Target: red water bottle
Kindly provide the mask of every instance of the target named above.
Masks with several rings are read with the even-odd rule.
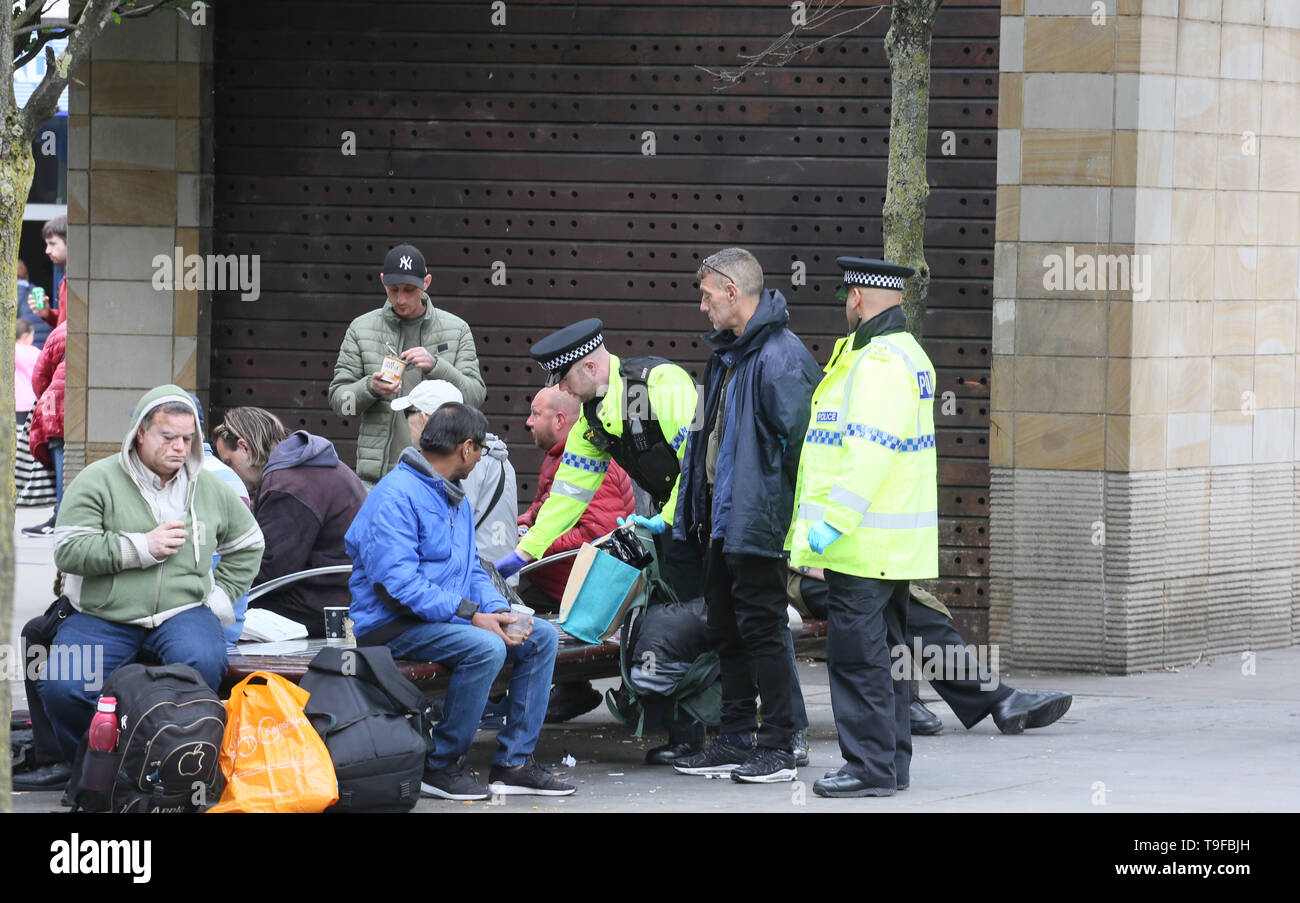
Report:
[[[90,753],[84,771],[84,786],[90,790],[101,791],[109,789],[112,785],[116,769],[114,753],[116,747],[118,732],[118,719],[115,711],[117,703],[115,697],[99,697],[97,712],[91,722],[88,735],[88,745]]]

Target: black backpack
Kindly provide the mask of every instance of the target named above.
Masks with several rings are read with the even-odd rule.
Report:
[[[218,801],[220,791],[219,754],[226,724],[226,709],[196,669],[183,663],[152,667],[133,662],[118,669],[105,682],[100,695],[117,697],[118,739],[114,753],[91,752],[88,747],[88,732],[80,740],[66,794],[75,811],[108,812],[195,812]],[[110,756],[115,777],[109,790],[95,791],[84,787],[85,769],[93,758]]]
[[[621,361],[619,373],[624,381],[623,410],[623,434],[615,437],[606,431],[597,413],[602,398],[598,397],[584,403],[583,412],[588,428],[583,437],[596,447],[608,453],[627,473],[634,483],[648,493],[659,509],[666,505],[680,473],[680,464],[675,447],[662,432],[662,425],[649,400],[648,380],[651,370],[662,365],[677,366],[663,358],[651,356]]]
[[[303,710],[326,744],[334,764],[340,800],[325,812],[408,812],[418,801],[426,756],[433,748],[428,704],[419,689],[399,672],[386,645],[349,648],[325,647],[314,658],[299,685],[312,694]]]

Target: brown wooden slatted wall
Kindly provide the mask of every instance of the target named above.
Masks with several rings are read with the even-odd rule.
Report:
[[[508,2],[506,27],[493,27],[489,3],[234,2],[222,4],[216,43],[216,250],[261,255],[262,297],[255,303],[218,295],[213,314],[212,407],[260,403],[288,422],[334,439],[346,461],[354,461],[356,425],[330,412],[325,391],[349,319],[383,302],[376,278],[386,247],[406,239],[419,245],[431,266],[435,304],[465,318],[474,329],[489,395],[485,407],[493,429],[510,442],[523,500],[531,498],[540,457],[523,424],[538,374],[525,351],[544,332],[581,317],[600,315],[614,352],[662,354],[700,375],[705,355],[697,336],[706,327],[692,278],[700,257],[729,244],[750,248],[791,304],[792,326],[821,362],[846,326],[834,292],[837,254],[879,254],[889,118],[888,68],[882,45],[889,11],[804,58],[720,94],[696,65],[727,66],[769,44],[791,21],[788,3]],[[933,52],[927,255],[933,274],[925,344],[939,371],[940,391],[956,392],[958,413],[937,414],[941,486],[941,597],[953,606],[970,642],[986,635],[988,392],[995,178],[998,0],[947,0],[939,15]],[[792,262],[807,264],[807,285],[791,286]],[[490,284],[491,265],[506,263],[509,284]],[[957,155],[941,155],[942,132],[955,132]],[[356,156],[341,153],[344,130],[356,133]],[[642,155],[643,131],[655,131],[656,155]]]

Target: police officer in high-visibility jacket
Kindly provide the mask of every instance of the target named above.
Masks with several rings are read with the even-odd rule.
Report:
[[[561,329],[535,344],[529,352],[549,374],[548,382],[583,401],[582,414],[571,429],[549,495],[538,512],[534,525],[522,538],[514,551],[495,563],[498,571],[507,577],[544,554],[553,541],[573,527],[603,482],[609,461],[614,459],[653,500],[659,513],[651,518],[633,517],[654,535],[671,582],[683,600],[699,595],[698,559],[668,535],[676,507],[680,461],[696,411],[698,394],[695,383],[686,371],[664,359],[652,357],[622,360],[604,346],[602,321],[591,318]]]
[[[891,652],[905,645],[910,580],[938,577],[937,476],[933,412],[935,368],[918,343],[907,331],[901,306],[903,282],[914,270],[874,259],[842,257],[836,261],[845,272],[838,296],[844,299],[851,333],[837,342],[812,401],[812,410],[801,457],[791,537],[792,564],[824,568],[829,595],[828,666],[832,706],[845,765],[814,783],[814,793],[826,797],[889,796],[908,786],[911,751],[908,674],[904,665],[891,670]]]

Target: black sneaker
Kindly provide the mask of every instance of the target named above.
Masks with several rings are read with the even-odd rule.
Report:
[[[493,795],[526,795],[561,796],[573,794],[577,788],[559,780],[550,772],[538,764],[530,755],[522,767],[511,769],[504,766],[494,765],[490,774],[488,788]]]
[[[21,531],[25,536],[34,537],[51,536],[54,532],[56,516],[52,516],[49,520],[41,524],[33,526],[22,528]]]
[[[801,730],[794,735],[793,744],[793,753],[796,761],[796,765],[800,767],[808,766],[810,762],[809,746],[808,745],[806,731]]]
[[[793,781],[797,775],[796,758],[790,751],[769,747],[758,746],[745,762],[730,772],[733,781],[749,783],[775,783]]]
[[[700,753],[679,759],[673,763],[675,770],[679,773],[691,775],[724,776],[747,761],[754,749],[749,746],[737,746],[720,739],[708,744]]]
[[[449,800],[458,801],[487,799],[490,795],[489,790],[478,783],[461,764],[454,762],[440,769],[431,769],[426,765],[421,786],[421,795]]]

